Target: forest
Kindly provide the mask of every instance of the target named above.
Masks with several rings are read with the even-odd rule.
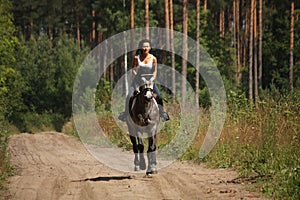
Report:
[[[198,153],[201,145],[199,141],[195,141],[181,159],[193,160],[197,162],[205,162],[212,167],[227,168],[232,167],[238,170],[241,178],[253,181],[255,189],[274,199],[300,199],[300,193],[300,28],[300,2],[293,0],[217,0],[213,1],[201,0],[114,0],[0,0],[0,176],[1,186],[6,177],[13,174],[6,148],[9,140],[9,135],[24,132],[32,133],[49,129],[63,131],[64,125],[72,120],[72,94],[75,77],[84,59],[92,49],[114,35],[134,28],[161,27],[183,33],[193,39],[207,51],[220,71],[226,89],[227,105],[227,115],[221,137],[212,152],[203,160],[199,160]],[[109,135],[121,146],[126,147],[126,141],[123,136],[113,134],[117,129],[110,111],[110,95],[118,79],[132,66],[132,52],[126,57],[120,57],[111,64],[99,82],[100,89],[96,93],[99,122],[108,128]],[[208,90],[205,83],[192,65],[179,57],[175,57],[169,52],[157,52],[158,62],[172,67],[185,76],[194,89],[201,114],[201,121],[196,138],[202,140],[209,122],[210,102]],[[172,110],[175,105],[170,101],[166,106],[174,120],[169,122],[164,132],[168,135],[176,126],[176,116]],[[162,91],[165,98],[171,98],[167,92]],[[70,134],[76,135],[76,131],[72,130]],[[183,49],[189,48],[185,43]],[[168,139],[166,135],[161,141]]]

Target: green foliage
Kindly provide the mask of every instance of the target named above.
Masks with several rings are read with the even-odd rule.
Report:
[[[14,172],[12,167],[10,164],[7,150],[9,135],[7,127],[9,126],[8,122],[4,119],[4,116],[0,114],[0,189],[4,189],[3,188],[5,184],[5,181],[7,177],[13,175],[13,171]]]
[[[10,167],[9,158],[7,153],[8,137],[9,139],[8,129],[9,125],[8,120],[12,117],[14,112],[18,112],[22,106],[21,101],[21,84],[17,81],[20,79],[20,75],[17,71],[12,68],[16,60],[16,54],[15,49],[18,45],[18,39],[14,36],[15,28],[12,22],[12,17],[10,11],[11,6],[9,0],[0,0],[0,189],[2,189],[6,180],[7,176],[12,175],[13,171],[11,165]]]
[[[12,16],[10,12],[11,8],[10,1],[6,0],[1,0],[0,3],[0,59],[0,65],[5,65],[3,66],[11,67],[12,65],[16,60],[16,58],[15,49],[18,43],[17,39],[14,35],[15,31],[15,28],[12,20]]]
[[[18,72],[11,68],[3,66],[0,66],[0,114],[2,114],[5,118],[9,119],[13,116],[14,112],[19,112],[22,108],[21,89],[22,84],[17,81],[20,80],[20,75]]]
[[[111,94],[112,96],[111,86],[110,82],[106,79],[105,78],[101,78],[97,86],[96,97],[96,106],[97,112],[101,112],[105,110],[110,110],[111,104]]]
[[[40,125],[35,124],[31,126],[46,126],[52,124],[56,130],[61,130],[62,124],[70,117],[72,110],[71,103],[74,80],[84,55],[82,53],[74,43],[64,36],[56,41],[54,48],[47,36],[43,34],[38,40],[32,39],[28,41],[23,41],[22,46],[18,51],[19,56],[20,56],[16,63],[16,69],[21,75],[19,81],[22,85],[22,99],[24,106],[23,110],[14,117],[14,121],[18,126],[21,131],[33,131],[27,127],[31,127],[30,123],[35,121],[40,123]],[[35,120],[35,116],[45,116],[40,120]],[[31,115],[33,118],[25,118],[24,113]],[[56,118],[62,121],[58,124]]]
[[[212,152],[206,159],[209,165],[217,167],[233,167],[239,170],[241,177],[249,177],[257,182],[256,186],[267,195],[279,199],[299,199],[300,195],[299,178],[300,155],[299,151],[300,147],[299,130],[300,130],[299,117],[299,103],[300,92],[296,91],[287,95],[283,95],[277,90],[273,89],[265,94],[261,101],[257,103],[258,108],[249,108],[247,100],[244,95],[230,92],[229,99],[228,115],[222,135],[218,143]]]

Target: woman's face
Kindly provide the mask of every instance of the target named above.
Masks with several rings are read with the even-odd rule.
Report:
[[[149,42],[144,42],[142,46],[143,53],[149,53],[150,49],[151,49],[150,44]]]

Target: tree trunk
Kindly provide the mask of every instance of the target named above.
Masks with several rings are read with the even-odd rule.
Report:
[[[168,29],[170,28],[169,17],[169,0],[164,0],[165,16],[165,28]],[[167,31],[166,36],[166,48],[169,49],[170,45],[170,36]]]
[[[80,41],[81,43],[80,39],[81,41],[80,37],[81,39],[80,32],[80,25],[78,17],[79,18],[78,16],[77,18],[77,37],[78,45],[79,49],[81,46]]]
[[[131,39],[130,44],[131,49],[133,49],[134,45],[134,43],[133,43],[135,39],[134,30],[133,30],[135,25],[134,24],[134,0],[131,0],[130,9],[130,27],[131,31],[130,38]],[[135,53],[133,50],[132,52],[132,56],[133,58]]]
[[[76,22],[77,28],[76,26],[77,32],[77,37],[78,47],[80,48],[81,46],[80,41],[81,43],[80,28],[79,13],[79,4],[78,0],[76,2]]]
[[[251,5],[251,1],[247,1],[243,0],[243,4],[242,8],[244,6],[246,7],[245,12],[243,19],[243,30],[244,28],[243,35],[243,68],[246,69],[247,63],[247,55],[249,44],[249,35],[250,23],[250,18],[249,14],[251,10],[250,6]],[[250,5],[249,4],[250,2]]]
[[[257,13],[256,4],[256,0],[254,2],[253,18],[253,22],[254,40],[253,46],[254,44],[254,98],[256,103],[257,103],[258,97],[258,70],[257,63],[258,65],[257,58]]]
[[[174,102],[176,98],[176,84],[175,67],[175,62],[174,45],[174,33],[173,28],[174,30],[173,23],[173,0],[170,0],[169,3],[169,8],[170,14],[169,12],[170,20],[170,38],[171,54],[171,58],[172,76],[172,98]]]
[[[107,69],[109,68],[106,68],[107,61],[109,53],[108,50],[108,43],[106,39],[104,42],[104,45],[103,52],[100,53],[103,55],[103,61],[102,59],[103,65],[102,65],[103,67],[103,77],[106,78],[107,78]]]
[[[289,66],[290,64],[289,69],[289,81],[290,89],[293,90],[293,55],[294,39],[294,1],[292,1],[291,4],[291,9],[290,13],[291,17],[290,20],[290,61]]]
[[[145,14],[144,18],[145,22],[146,34],[146,39],[149,39],[149,0],[145,0]]]
[[[197,0],[196,5],[196,70],[197,68],[195,79],[196,79],[195,84],[195,101],[198,106],[199,102],[199,77],[200,53],[200,0]]]
[[[95,15],[95,11],[93,8],[92,13],[92,19],[93,17],[92,26],[92,36],[91,40],[92,44],[92,47],[95,47],[96,45],[96,26]]]
[[[223,7],[221,11],[220,9],[219,20],[219,25],[220,37],[224,37],[225,33],[224,26],[225,28],[224,16],[225,18],[225,13],[223,9]]]
[[[187,4],[188,4],[187,0],[183,0],[183,50],[182,67],[182,77],[181,92],[182,102],[183,106],[185,104],[186,92],[186,86],[187,68],[188,48],[187,38],[188,36],[188,17]]]
[[[207,0],[204,0],[204,4],[203,9],[205,12],[207,9]]]
[[[33,36],[33,27],[34,25],[32,17],[30,20],[29,36],[30,40]]]
[[[111,90],[113,90],[114,78],[114,63],[113,61],[110,65],[109,71],[110,83]],[[110,52],[111,60],[113,60],[113,55],[114,51],[113,53],[113,48],[110,47]]]
[[[249,80],[249,92],[248,90],[250,103],[252,106],[253,96],[253,72],[252,74],[253,68],[253,25],[254,19],[253,21],[254,15],[254,11],[253,13],[254,7],[254,1],[256,0],[251,0],[250,9],[250,18],[249,41],[249,70],[248,74]]]
[[[237,24],[237,14],[236,9],[237,11],[236,4],[236,0],[233,0],[233,5],[232,3],[233,11],[233,44],[234,48],[235,60],[235,66],[237,67],[236,74],[236,79],[238,83],[238,78],[237,80],[238,74],[237,53],[238,49],[237,51],[237,32],[236,30],[238,25]]]
[[[259,65],[258,68],[259,66],[258,80],[259,88],[262,89],[262,41],[263,29],[262,12],[262,0],[259,0],[259,37],[258,54],[258,59]]]
[[[134,0],[131,0],[130,9],[130,29],[134,29]]]
[[[124,75],[125,93],[127,97],[129,91],[128,80],[127,71],[128,67],[127,60],[127,45],[126,36],[126,32],[124,32],[124,49],[126,53],[124,55],[124,69],[125,73]]]
[[[237,46],[236,44],[237,52],[236,56],[237,72],[237,84],[240,85],[241,83],[242,78],[241,63],[241,44],[240,27],[240,2],[239,0],[235,0],[235,8],[236,29],[236,40]]]

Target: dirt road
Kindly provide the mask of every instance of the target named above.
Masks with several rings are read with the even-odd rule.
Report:
[[[63,199],[61,200],[73,199],[84,200],[95,199],[99,200],[104,199],[191,199],[262,199],[259,194],[248,191],[246,186],[241,184],[228,183],[228,181],[233,180],[237,175],[234,171],[222,169],[209,169],[202,165],[198,165],[186,162],[176,162],[169,166],[160,170],[158,174],[148,177],[143,174],[131,174],[117,171],[109,168],[98,162],[94,157],[89,154],[80,141],[75,138],[59,133],[49,133],[29,134],[24,134],[16,135],[11,138],[9,146],[12,158],[12,162],[16,171],[16,175],[9,178],[8,191],[2,191],[2,199],[21,199],[28,200],[33,199],[50,200]]]

